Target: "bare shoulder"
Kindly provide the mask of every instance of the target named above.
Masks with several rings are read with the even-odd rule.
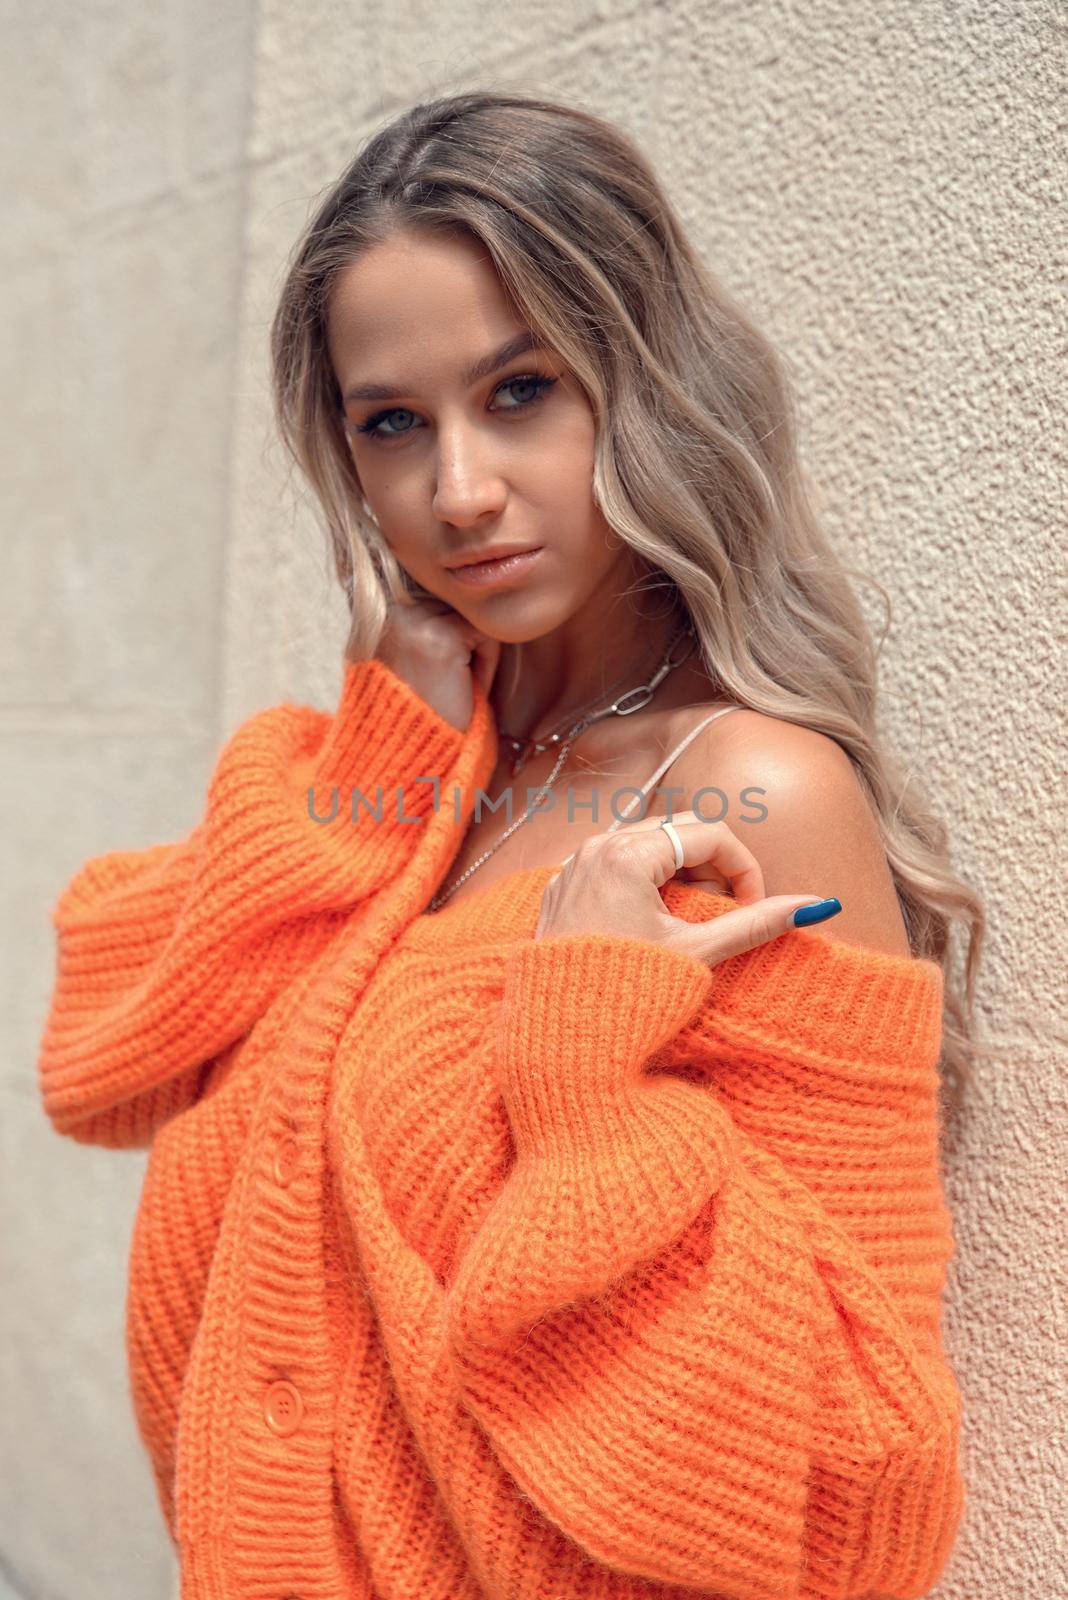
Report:
[[[699,790],[696,809],[710,818],[722,817],[759,860],[767,894],[810,893],[838,897],[844,909],[835,918],[810,930],[822,937],[905,957],[910,954],[905,924],[871,802],[850,758],[837,741],[821,732],[743,707],[715,719],[695,737],[663,780],[684,789],[686,798],[672,805],[692,807]],[[693,727],[700,720],[701,707],[689,707],[683,726]]]

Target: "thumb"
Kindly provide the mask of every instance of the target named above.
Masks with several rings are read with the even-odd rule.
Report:
[[[807,917],[808,922],[822,921],[842,911],[840,900],[813,895],[779,895],[764,898],[720,915],[709,922],[685,925],[685,932],[678,940],[679,947],[712,965],[768,942],[806,923],[794,924],[793,915],[800,907],[821,908],[823,915]]]

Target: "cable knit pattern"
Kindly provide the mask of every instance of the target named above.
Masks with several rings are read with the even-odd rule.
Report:
[[[128,1265],[127,1346],[135,1411],[181,1568],[181,1600],[817,1600],[926,1596],[946,1566],[963,1510],[959,1392],[941,1345],[941,1299],[954,1242],[940,1178],[937,1096],[942,1003],[941,968],[797,930],[716,966],[636,937],[594,934],[533,938],[549,867],[523,870],[428,912],[497,759],[496,726],[479,686],[469,729],[453,730],[381,662],[348,663],[334,715],[283,704],[250,718],[221,750],[201,823],[180,843],[97,857],[79,870],[56,903],[57,978],[38,1063],[43,1105],[56,1130],[82,1142],[150,1148]],[[693,923],[723,915],[735,902],[674,880],[661,891],[669,910]],[[372,801],[382,786],[383,819],[347,815],[352,787]]]
[[[57,982],[40,1061],[45,1105],[58,1130],[86,1142],[117,1146],[149,1144],[155,1127],[191,1101],[202,1065],[243,1033],[277,991],[303,971],[338,926],[338,916],[396,878],[434,801],[433,785],[415,780],[445,769],[464,739],[377,660],[348,664],[336,716],[284,703],[253,716],[227,741],[211,778],[205,818],[183,842],[94,857],[77,872],[51,911],[58,938]],[[354,787],[379,811],[356,807],[357,824],[350,823]],[[360,713],[363,706],[376,708],[372,720]]]

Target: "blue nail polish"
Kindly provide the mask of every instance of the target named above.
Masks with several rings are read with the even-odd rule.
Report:
[[[793,926],[804,926],[825,920],[840,912],[843,908],[840,902],[836,897],[831,897],[797,908],[793,914],[791,919]]]

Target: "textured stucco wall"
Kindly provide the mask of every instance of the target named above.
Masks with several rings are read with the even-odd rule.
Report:
[[[1,83],[12,135],[3,205],[5,468],[0,700],[8,859],[4,880],[7,1047],[3,1064],[4,1504],[0,1526],[0,1596],[157,1600],[176,1592],[173,1565],[127,1401],[122,1328],[126,1251],[144,1159],[59,1142],[42,1121],[33,1058],[53,971],[46,908],[79,861],[102,850],[181,836],[198,816],[214,752],[243,715],[286,696],[334,704],[343,614],[310,513],[285,496],[266,396],[266,332],[284,256],[315,198],[379,121],[415,99],[475,84],[519,87],[588,104],[628,126],[651,155],[701,250],[791,356],[803,397],[808,462],[839,548],[891,592],[894,621],[883,652],[883,725],[911,754],[953,830],[957,866],[987,897],[991,925],[980,1012],[993,1055],[947,1141],[947,1184],[959,1234],[947,1308],[947,1344],[966,1393],[970,1502],[958,1549],[939,1594],[947,1600],[1053,1600],[1068,1595],[1063,1548],[1065,1452],[1052,1420],[1065,1403],[1062,1186],[1068,1048],[1061,1009],[1066,914],[1057,806],[1064,760],[1063,419],[1064,222],[1064,11],[1059,3],[723,3],[499,5],[459,0],[436,9],[179,0],[167,10],[96,4],[7,13]]]

